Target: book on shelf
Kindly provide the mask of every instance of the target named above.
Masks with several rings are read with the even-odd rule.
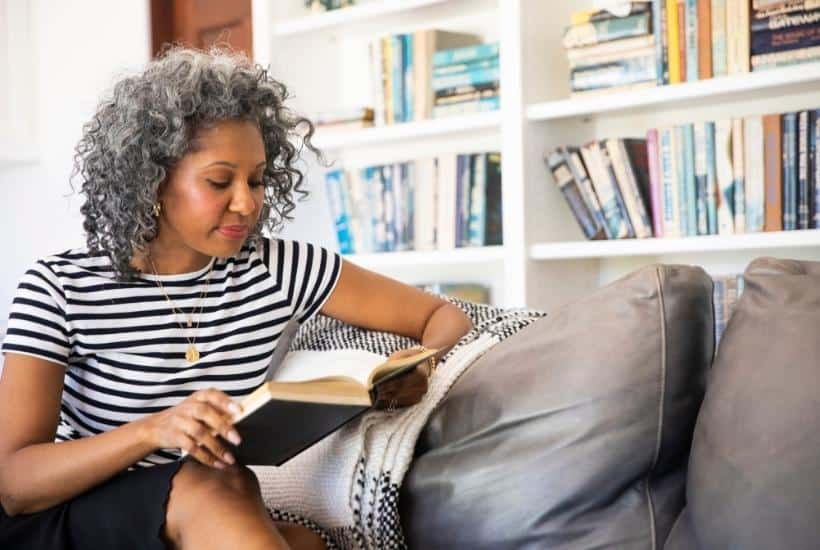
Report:
[[[328,171],[325,178],[329,208],[342,254],[442,249],[502,244],[501,156],[497,151],[459,154],[451,153],[414,161]]]
[[[820,60],[820,2],[815,0],[785,2],[775,5],[760,6],[752,5],[750,37],[751,68],[756,71],[791,65],[811,61]]]
[[[305,7],[314,13],[322,13],[328,11],[333,11],[338,9],[345,8],[355,5],[355,0],[304,0]]]
[[[234,423],[242,442],[230,450],[241,464],[279,466],[386,400],[380,393],[385,383],[408,374],[435,354],[437,350],[425,350],[405,357],[390,359],[371,353],[354,350],[340,350],[332,353],[326,352],[299,351],[288,354],[273,379],[264,383],[241,401],[242,412],[234,417]]]
[[[434,105],[432,111],[433,119],[454,115],[494,111],[500,109],[500,72],[498,43],[494,42],[441,50],[433,55],[433,73],[432,86],[434,93]]]
[[[353,108],[327,112],[320,112],[312,116],[311,119],[316,128],[322,132],[337,131],[344,131],[372,127],[374,124],[374,109],[371,107],[356,107]]]
[[[817,109],[790,113],[761,115],[681,124],[648,130],[645,138],[609,138],[582,145],[577,161],[573,162],[573,151],[580,151],[570,145],[546,152],[544,162],[587,239],[609,239],[659,237],[668,238],[820,228],[820,169],[817,157],[820,128]]]
[[[713,276],[713,301],[715,341],[716,350],[719,345],[726,328],[734,311],[739,298],[744,289],[744,280],[742,275],[739,274],[735,275],[727,275]]]
[[[446,282],[435,282],[417,285],[417,287],[427,292],[444,295],[476,303],[490,304],[490,290],[488,286],[478,283]]]

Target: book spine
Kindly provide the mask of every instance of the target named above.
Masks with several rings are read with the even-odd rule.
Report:
[[[435,249],[436,206],[437,184],[436,161],[434,158],[425,157],[416,161],[416,176],[414,182],[414,246],[416,250],[431,250]]]
[[[606,9],[589,9],[591,10],[576,11],[572,12],[570,20],[570,25],[579,25],[593,21],[597,21],[609,19],[616,17],[613,13]],[[648,11],[647,2],[639,1],[621,3],[626,7],[628,7],[628,14],[642,13]]]
[[[642,57],[622,60],[595,66],[572,69],[570,81],[572,91],[584,91],[648,81],[656,80],[654,52]]]
[[[820,23],[820,9],[811,9],[803,11],[773,15],[765,17],[761,17],[755,16],[752,20],[750,29],[752,33],[763,31],[770,31],[781,30],[810,25],[815,25]]]
[[[383,64],[382,71],[385,76],[384,82],[385,119],[387,124],[392,124],[396,122],[395,113],[394,102],[395,84],[393,76],[393,42],[392,37],[383,37],[381,41],[382,56]]]
[[[653,0],[652,5],[652,26],[654,37],[655,46],[656,66],[657,81],[658,85],[669,84],[669,76],[667,48],[667,36],[666,27],[667,23],[665,9],[665,0]]]
[[[499,66],[499,62],[498,57],[474,61],[454,64],[437,67],[433,70],[433,77],[441,77],[455,74],[473,72],[489,69],[497,69]]]
[[[597,232],[596,224],[584,200],[578,184],[574,178],[564,155],[558,150],[547,155],[545,161],[551,173],[556,184],[564,196],[584,234],[587,239],[593,239]]]
[[[713,72],[712,66],[711,27],[711,0],[698,0],[698,4],[697,8],[698,16],[697,28],[698,28],[698,72],[700,80],[712,78]]]
[[[646,141],[648,162],[649,178],[650,200],[652,213],[653,231],[655,238],[662,238],[664,235],[663,228],[664,210],[660,160],[660,154],[659,133],[657,129],[650,129],[647,133]]]
[[[621,211],[615,194],[615,190],[610,179],[607,169],[602,158],[601,149],[597,142],[593,142],[581,147],[581,155],[585,165],[589,171],[590,177],[600,203],[608,228],[608,235],[614,239],[625,238],[628,234],[626,224],[622,217]]]
[[[341,189],[341,199],[342,209],[347,215],[349,240],[350,242],[350,249],[349,253],[356,253],[361,245],[361,232],[360,221],[357,215],[353,198],[353,189],[354,183],[357,177],[357,171],[353,170],[343,174]]]
[[[797,229],[809,229],[809,187],[810,183],[809,162],[809,112],[804,110],[799,113],[798,118],[798,160],[797,164],[798,168],[797,203]]]
[[[351,242],[349,229],[348,216],[344,209],[341,187],[344,175],[341,170],[334,170],[326,173],[325,178],[329,207],[333,220],[340,252],[342,254],[348,254],[352,252]]]
[[[678,0],[677,4],[678,18],[679,47],[678,54],[680,59],[681,73],[681,81],[686,83],[688,72],[687,63],[688,59],[687,55],[686,20],[686,0]]]
[[[621,49],[611,48],[595,55],[591,55],[575,56],[569,60],[570,69],[572,70],[601,67],[609,64],[616,63],[637,58],[646,58],[650,57],[655,61],[655,52],[654,43],[652,42],[643,46],[620,50]],[[595,49],[600,49],[611,44],[608,43],[602,46],[596,46]],[[628,39],[620,42],[629,42],[635,39]],[[651,39],[654,37],[648,36],[642,38],[647,38]]]
[[[787,29],[783,29],[768,31],[759,31],[752,34],[751,41],[751,51],[752,55],[757,55],[773,53],[783,51],[797,50],[814,47],[820,45],[820,24],[809,25],[809,26]]]
[[[730,119],[715,121],[715,158],[718,192],[718,235],[734,234],[734,220],[735,216],[734,207],[735,202],[734,177],[732,163],[732,124]]]
[[[718,217],[717,208],[719,191],[718,190],[715,151],[715,124],[711,121],[704,122],[705,130],[705,139],[707,186],[707,214],[708,234],[713,235],[718,234]]]
[[[727,52],[728,74],[747,73],[750,69],[750,17],[749,4],[747,0],[727,0]]]
[[[683,81],[682,76],[679,52],[680,48],[680,41],[678,15],[677,0],[666,0],[665,2],[667,25],[667,57],[669,69],[669,83],[674,84],[679,83]]]
[[[433,65],[434,69],[440,67],[457,63],[467,63],[490,58],[497,58],[499,55],[499,44],[494,42],[437,51],[433,54]]]
[[[413,50],[413,34],[402,34],[404,59],[403,68],[403,78],[404,102],[403,106],[404,120],[408,122],[414,120],[415,116],[413,111],[414,105],[414,100],[413,69],[414,65]]]
[[[595,21],[569,27],[563,37],[563,44],[566,49],[648,34],[650,30],[651,21],[649,12],[645,12],[623,17],[615,17],[603,20]]]
[[[465,101],[451,104],[441,105],[437,105],[433,107],[433,118],[438,118],[455,115],[469,114],[493,111],[500,109],[500,99],[497,95],[493,97],[483,98],[477,100]]]
[[[374,125],[381,126],[385,124],[384,82],[382,52],[380,41],[370,41],[369,48],[371,67],[370,66],[371,89],[373,97],[374,111]]]
[[[693,124],[685,124],[681,127],[683,143],[682,151],[683,153],[683,185],[684,197],[681,202],[686,204],[684,222],[686,236],[694,236],[698,234],[697,212],[697,191],[695,177],[695,158],[694,129]]]
[[[488,88],[481,90],[477,90],[469,92],[446,96],[441,96],[435,100],[435,105],[444,105],[491,98],[498,97],[499,92],[498,88]]]
[[[743,119],[739,118],[732,119],[732,131],[731,135],[732,151],[732,162],[734,195],[735,201],[734,205],[735,215],[735,233],[746,233],[746,200],[745,177],[744,154],[744,128]]]
[[[796,230],[796,199],[795,195],[797,186],[796,161],[797,120],[796,113],[787,113],[782,116],[782,149],[783,161],[782,165],[783,181],[783,230]]]
[[[499,81],[500,73],[499,66],[486,69],[478,69],[470,71],[443,76],[433,77],[432,81],[433,89],[437,92],[444,89],[467,86],[476,86]]]
[[[609,180],[614,193],[621,220],[626,227],[626,238],[636,238],[634,226],[630,218],[623,192],[617,178],[611,157],[603,141],[600,141],[598,149],[605,173]]]
[[[612,238],[609,233],[609,229],[600,204],[592,184],[589,173],[583,162],[579,148],[572,147],[565,150],[564,153],[567,159],[568,166],[578,184],[579,188],[589,210],[592,214],[596,227],[596,233],[593,239]]]
[[[473,179],[473,185],[471,190],[470,203],[470,211],[468,231],[469,239],[469,244],[473,246],[484,246],[485,242],[485,230],[486,206],[485,202],[486,184],[486,170],[487,156],[484,152],[474,156]]]
[[[761,116],[752,116],[744,119],[744,147],[746,211],[746,232],[758,232],[763,231],[765,214],[765,190],[764,143],[763,120]]]
[[[400,35],[396,35],[391,38],[391,49],[392,53],[391,60],[391,79],[393,86],[393,106],[395,122],[405,122],[404,111],[404,97],[405,93],[404,86],[404,77],[403,62],[404,58],[403,47],[403,41]]]
[[[502,158],[501,154],[497,152],[492,152],[487,154],[487,160],[486,169],[487,177],[485,208],[486,215],[485,238],[485,244],[490,246],[503,244],[503,218],[502,214],[503,210],[502,191],[502,167],[501,169]]]
[[[754,70],[763,70],[781,67],[791,66],[792,65],[820,59],[820,46],[784,51],[767,54],[752,55],[751,64]]]
[[[686,12],[685,19],[686,25],[685,30],[687,59],[686,63],[687,69],[686,81],[697,81],[699,78],[699,30],[698,25],[699,21],[698,6],[698,0],[685,0],[685,8]]]
[[[676,137],[674,127],[659,129],[660,151],[660,171],[663,196],[663,236],[669,238],[676,238],[681,236],[680,227],[679,185],[678,178],[676,147],[675,141]]]
[[[811,209],[812,215],[812,223],[811,227],[815,229],[820,228],[820,156],[817,149],[820,144],[820,110],[814,110],[811,117],[810,140],[810,147],[812,163],[811,165],[812,181],[812,189],[809,190],[813,195],[812,205]]]
[[[697,229],[696,235],[709,235],[707,201],[707,182],[706,159],[706,132],[704,123],[694,123],[694,143],[695,155],[694,170],[696,194]]]
[[[626,141],[622,139],[608,139],[606,144],[624,201],[636,238],[649,238],[653,236],[651,219],[647,210],[640,184],[638,172],[646,167],[637,165],[627,150]],[[641,140],[639,146],[643,148],[643,159],[645,165],[646,155],[646,144]]]
[[[727,74],[727,45],[726,36],[727,32],[726,23],[726,0],[711,0],[711,8],[712,22],[711,20],[712,42],[711,46],[712,52],[712,67],[713,77],[724,76]]]
[[[781,118],[779,114],[772,114],[763,116],[764,147],[765,216],[764,231],[779,231],[783,230],[782,219],[782,171],[781,132]]]

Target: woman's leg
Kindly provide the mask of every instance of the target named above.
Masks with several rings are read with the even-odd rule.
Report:
[[[257,479],[251,471],[241,466],[234,466],[221,470],[208,467],[192,460],[185,462],[173,478],[167,508],[164,535],[174,549],[195,550],[232,548],[276,550],[289,548],[311,550],[324,548],[321,538],[305,528],[292,527],[279,531],[264,506]]]

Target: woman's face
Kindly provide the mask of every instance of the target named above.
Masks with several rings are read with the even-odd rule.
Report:
[[[190,251],[208,257],[227,257],[236,254],[258,221],[264,198],[262,178],[266,163],[264,144],[259,130],[253,123],[245,121],[226,121],[200,130],[195,135],[194,147],[169,172],[168,180],[161,186],[158,199],[161,205],[158,237],[152,244],[176,255]]]

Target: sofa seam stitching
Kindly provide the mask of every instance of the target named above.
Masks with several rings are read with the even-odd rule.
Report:
[[[649,510],[652,550],[657,549],[657,537],[654,508],[650,488],[650,478],[657,464],[659,458],[663,429],[663,412],[665,400],[667,360],[667,331],[665,309],[665,303],[661,275],[662,266],[655,269],[656,286],[658,297],[658,303],[661,326],[661,350],[660,373],[660,392],[658,404],[658,417],[655,447],[651,464],[645,479],[645,488]]]

